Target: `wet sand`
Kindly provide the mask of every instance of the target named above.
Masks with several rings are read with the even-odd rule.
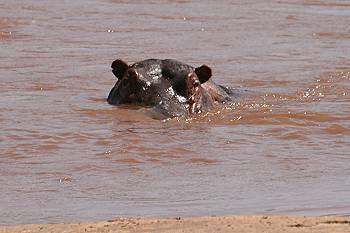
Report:
[[[119,218],[107,221],[91,223],[67,224],[30,225],[25,225],[13,227],[6,227],[0,228],[0,232],[14,233],[27,232],[25,233],[36,232],[49,233],[62,232],[68,233],[85,232],[97,233],[106,232],[187,232],[229,232],[233,233],[256,232],[297,232],[301,233],[314,232],[329,232],[338,233],[350,232],[350,217],[299,217],[277,216],[221,216],[219,217],[174,218],[170,219],[129,219]]]

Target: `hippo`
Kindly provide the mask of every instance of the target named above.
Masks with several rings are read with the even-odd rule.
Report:
[[[212,73],[211,68],[205,65],[196,68],[176,60],[170,59],[148,59],[129,65],[122,60],[118,59],[111,64],[112,71],[118,80],[110,92],[107,99],[108,103],[112,105],[135,104],[153,108],[158,113],[167,118],[178,117],[183,116],[187,117],[193,114],[199,113],[213,109],[215,103],[225,103],[231,101],[234,93],[228,88],[217,84],[211,80]]]

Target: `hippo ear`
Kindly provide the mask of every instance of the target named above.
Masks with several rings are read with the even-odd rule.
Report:
[[[212,73],[211,68],[205,65],[202,65],[202,66],[195,68],[195,72],[199,79],[200,83],[204,83],[209,80],[212,75]]]
[[[121,60],[118,59],[114,61],[111,66],[113,74],[119,79],[121,79],[128,68],[128,67],[127,63]]]

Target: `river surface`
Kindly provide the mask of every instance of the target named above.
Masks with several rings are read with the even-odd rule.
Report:
[[[240,214],[343,215],[350,215],[350,2],[346,0],[282,0],[278,1],[240,0],[235,1],[179,0],[175,1],[101,0],[50,1],[46,0],[1,0],[0,8],[0,225],[12,225],[28,223],[50,223],[104,220],[120,216],[130,217],[143,216],[165,217]],[[204,114],[191,117],[162,120],[153,119],[145,108],[111,106],[107,104],[106,97],[116,80],[110,69],[111,62],[118,57],[131,63],[149,58],[172,58],[197,66],[207,63],[213,70],[213,81],[241,90],[241,96],[232,103]]]

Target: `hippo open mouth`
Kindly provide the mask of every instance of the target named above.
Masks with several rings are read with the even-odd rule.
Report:
[[[113,74],[116,76],[118,80],[110,92],[107,99],[108,103],[114,105],[127,104],[134,103],[146,106],[154,107],[160,113],[168,117],[181,116],[186,116],[204,111],[208,111],[213,108],[214,102],[220,102],[229,101],[231,98],[224,88],[211,81],[212,72],[208,66],[204,65],[196,68],[175,60],[169,59],[162,60],[158,59],[149,59],[129,65],[123,61],[117,58],[111,65]]]

